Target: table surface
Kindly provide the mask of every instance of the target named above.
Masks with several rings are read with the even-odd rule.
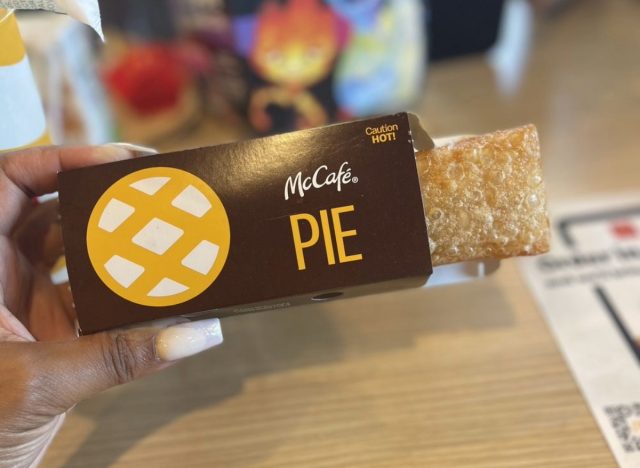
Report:
[[[506,261],[492,277],[464,285],[415,290],[327,304],[224,319],[225,345],[183,362],[168,371],[113,390],[80,404],[68,419],[45,459],[44,467],[143,466],[249,466],[374,467],[378,466],[499,467],[529,466],[596,467],[616,465],[513,260]],[[507,70],[504,82],[482,55],[435,64],[430,69],[424,99],[417,111],[432,135],[484,132],[528,122],[537,123],[541,136],[550,203],[587,194],[637,188],[640,169],[637,144],[640,116],[639,3],[630,0],[596,1],[572,2],[566,11],[534,21],[530,53],[522,63],[523,78],[513,86],[519,71]],[[523,39],[515,47],[527,48]]]

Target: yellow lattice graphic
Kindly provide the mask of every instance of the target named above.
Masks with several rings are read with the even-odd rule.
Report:
[[[157,167],[137,171],[122,178],[109,187],[97,202],[90,217],[87,229],[87,246],[90,260],[97,274],[107,287],[120,296],[137,304],[160,307],[179,304],[198,296],[214,282],[224,267],[230,244],[230,230],[227,214],[218,196],[204,181],[192,174],[175,168]]]

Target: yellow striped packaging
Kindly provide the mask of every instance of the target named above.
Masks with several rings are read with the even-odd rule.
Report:
[[[45,116],[42,104],[19,31],[15,16],[12,11],[0,8],[0,152],[32,146],[36,146],[50,143]]]

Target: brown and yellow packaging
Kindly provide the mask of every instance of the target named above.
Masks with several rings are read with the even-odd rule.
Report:
[[[429,245],[415,158],[416,148],[427,149],[434,145],[413,115],[399,114],[212,147],[181,151],[64,172],[59,175],[61,214],[70,282],[82,333],[88,333],[171,316],[224,316],[422,285],[432,272]]]

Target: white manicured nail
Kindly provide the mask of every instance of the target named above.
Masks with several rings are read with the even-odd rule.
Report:
[[[219,319],[209,319],[191,322],[170,327],[159,332],[156,338],[156,350],[158,358],[163,361],[173,361],[191,356],[218,345],[223,342],[223,337]]]
[[[134,154],[135,157],[139,157],[151,155],[158,154],[158,151],[153,148],[133,144],[125,142],[117,142],[113,143],[109,143],[109,145],[118,147],[129,151]]]

